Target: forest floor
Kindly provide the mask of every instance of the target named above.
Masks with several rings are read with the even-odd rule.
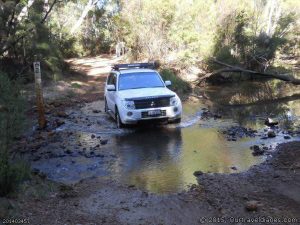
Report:
[[[68,185],[47,180],[44,175],[39,173],[30,181],[24,184],[18,196],[9,200],[9,203],[13,209],[9,217],[20,218],[28,218],[30,224],[146,224],[186,224],[190,225],[201,224],[300,224],[300,142],[291,142],[277,146],[277,151],[271,154],[264,163],[252,167],[245,172],[231,174],[197,173],[198,185],[192,185],[189,190],[178,193],[160,195],[144,191],[132,186],[128,186],[111,179],[99,177],[84,179],[73,185]],[[65,110],[78,105],[103,99],[104,82],[110,69],[110,65],[120,60],[108,56],[103,56],[94,58],[76,59],[67,61],[79,72],[75,77],[72,73],[63,81],[48,85],[44,89],[47,115],[56,115],[63,119]],[[32,134],[39,139],[52,138],[55,132],[50,130],[42,134]],[[30,117],[35,115],[35,107],[27,113]]]

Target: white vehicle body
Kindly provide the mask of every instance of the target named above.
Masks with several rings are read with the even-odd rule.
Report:
[[[122,127],[125,124],[135,124],[141,121],[146,121],[150,120],[174,122],[181,122],[182,106],[181,101],[175,92],[166,87],[172,83],[169,81],[164,82],[157,71],[150,69],[126,69],[124,70],[113,70],[108,76],[105,87],[105,111],[109,113],[112,117],[116,119],[118,127]],[[140,87],[124,89],[123,83],[125,83],[124,79],[133,79],[138,77],[138,79],[143,79],[142,75],[147,78],[146,74],[155,79],[155,82],[161,82],[161,86],[153,87]],[[142,83],[147,83],[147,80],[142,81],[140,86],[147,85]],[[129,87],[132,83],[127,82]],[[125,78],[126,74],[129,78]],[[135,80],[134,82],[139,82]]]

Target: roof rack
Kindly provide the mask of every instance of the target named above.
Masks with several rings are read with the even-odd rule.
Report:
[[[112,66],[112,69],[115,70],[127,69],[138,68],[142,68],[155,69],[159,67],[159,63],[155,61],[155,62],[144,63],[140,63],[124,64],[116,64]]]

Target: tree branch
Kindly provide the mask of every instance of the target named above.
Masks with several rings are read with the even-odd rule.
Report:
[[[43,24],[46,20],[48,16],[52,10],[54,6],[58,1],[59,0],[54,0],[49,9],[46,13],[44,17],[41,22]]]

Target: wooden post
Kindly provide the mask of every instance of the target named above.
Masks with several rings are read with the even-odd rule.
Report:
[[[45,111],[43,97],[42,85],[41,76],[40,62],[37,60],[37,56],[35,56],[35,60],[33,64],[34,69],[35,81],[36,100],[38,115],[38,121],[39,127],[40,129],[44,129],[46,126]]]

